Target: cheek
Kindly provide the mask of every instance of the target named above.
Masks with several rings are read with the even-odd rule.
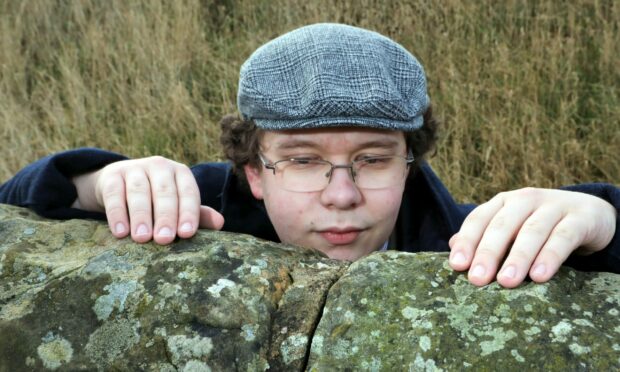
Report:
[[[271,221],[278,235],[282,241],[292,243],[298,240],[300,232],[305,231],[307,227],[313,225],[310,220],[312,200],[308,195],[300,193],[292,193],[278,189],[268,187],[264,189],[264,202]]]
[[[369,211],[376,217],[376,220],[383,220],[392,221],[397,218],[402,199],[403,190],[399,188],[397,189],[373,190],[369,190],[366,196],[366,200]]]

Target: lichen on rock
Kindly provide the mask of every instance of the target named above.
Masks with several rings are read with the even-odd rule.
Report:
[[[71,361],[73,354],[73,349],[70,342],[60,336],[55,335],[50,331],[46,336],[42,338],[42,343],[37,348],[37,353],[45,368],[52,370],[54,370]]]
[[[620,276],[606,273],[579,273],[564,267],[554,279],[544,284],[528,282],[513,290],[501,288],[497,283],[478,288],[467,282],[465,275],[452,271],[447,264],[447,255],[434,253],[410,254],[395,252],[375,253],[353,264],[330,290],[322,318],[315,333],[310,356],[308,369],[319,371],[334,369],[340,366],[368,366],[381,364],[379,370],[460,370],[467,366],[477,370],[519,370],[524,368],[539,370],[611,370],[620,367],[618,352],[614,348],[620,341],[620,336],[609,324],[617,324],[617,319],[608,312],[618,308]],[[555,308],[555,313],[548,312],[548,308]],[[607,291],[600,283],[610,286]]]
[[[263,370],[288,362],[290,369],[301,369],[305,360],[305,345],[298,345],[301,358],[285,361],[280,346],[272,335],[277,326],[278,335],[310,334],[321,312],[320,301],[346,264],[328,259],[316,252],[259,240],[249,236],[219,232],[201,231],[192,239],[179,241],[167,246],[134,243],[129,239],[114,239],[104,223],[82,220],[60,221],[45,220],[24,209],[0,205],[0,231],[4,233],[0,248],[0,334],[13,337],[0,337],[0,371],[63,369],[110,370],[177,370],[196,371],[240,369],[245,370]]]
[[[479,288],[469,284],[464,274],[450,270],[446,254],[385,252],[372,254],[354,263],[333,261],[316,252],[265,241],[245,235],[200,230],[193,239],[179,240],[166,246],[114,238],[105,223],[81,220],[47,221],[22,208],[0,205],[0,336],[0,371],[61,370],[143,370],[147,371],[304,370],[321,371],[345,369],[368,371],[511,370],[620,370],[620,325],[620,276],[606,273],[581,273],[565,267],[547,284],[526,283],[510,291],[495,283]]]

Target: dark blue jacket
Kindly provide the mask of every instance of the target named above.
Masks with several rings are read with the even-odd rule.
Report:
[[[72,176],[98,169],[112,162],[127,159],[121,155],[97,149],[87,148],[63,152],[46,157],[24,168],[11,179],[0,187],[0,202],[28,207],[45,217],[62,219],[75,218],[88,218],[105,220],[105,214],[78,210],[70,207],[77,197],[77,192],[71,181]],[[407,183],[395,229],[390,240],[390,248],[408,252],[431,251],[448,251],[448,239],[458,231],[466,215],[473,209],[474,205],[457,204],[429,166],[424,164]],[[241,186],[228,163],[204,163],[191,167],[200,189],[202,203],[220,211],[225,219],[224,230],[249,234],[269,240],[279,241],[266,212],[263,202],[255,199],[246,187]],[[620,221],[619,217],[614,238],[607,248],[589,256],[573,256],[565,263],[580,270],[610,271],[620,273]],[[584,184],[563,188],[569,190],[583,192],[603,198],[620,211],[620,189],[608,184]]]

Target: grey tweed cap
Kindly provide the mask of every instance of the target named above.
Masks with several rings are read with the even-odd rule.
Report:
[[[394,41],[375,32],[347,25],[323,23],[303,27],[282,35],[258,48],[241,67],[238,94],[238,107],[244,119],[254,121],[258,127],[268,130],[280,130],[343,126],[357,126],[395,130],[410,131],[420,128],[423,123],[423,115],[429,105],[424,70],[415,57]]]

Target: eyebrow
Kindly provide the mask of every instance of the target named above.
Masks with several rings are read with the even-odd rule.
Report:
[[[317,148],[321,146],[318,143],[314,141],[305,140],[301,139],[293,139],[291,140],[286,140],[275,144],[275,148],[278,150],[283,150],[299,148]],[[363,142],[359,144],[355,147],[355,150],[366,148],[379,148],[392,149],[398,147],[399,142],[395,140],[390,138],[385,138],[387,139],[374,140]]]

